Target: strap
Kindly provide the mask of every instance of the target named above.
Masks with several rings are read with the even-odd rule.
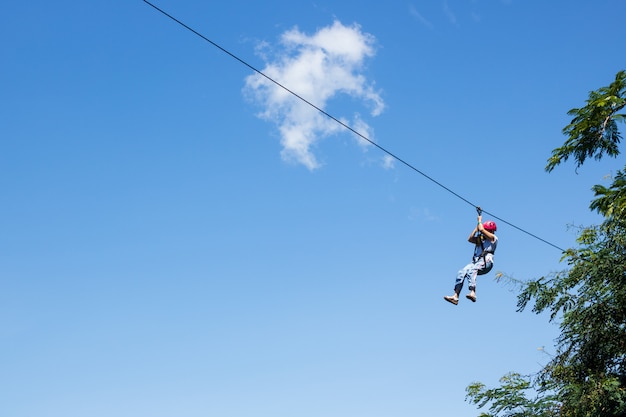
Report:
[[[481,255],[478,257],[484,257],[486,253],[490,253],[493,255],[495,254],[495,250],[485,251],[484,246],[484,242],[482,233],[478,232],[477,233],[477,237],[480,241],[481,247]],[[476,210],[479,216],[482,215],[482,210],[480,206],[476,206]]]

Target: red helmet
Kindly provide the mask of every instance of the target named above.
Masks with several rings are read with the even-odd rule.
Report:
[[[496,223],[493,221],[487,221],[483,223],[484,230],[485,229],[490,232],[495,232],[497,229]]]

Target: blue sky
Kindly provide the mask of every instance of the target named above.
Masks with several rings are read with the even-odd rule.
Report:
[[[559,251],[501,222],[494,271],[478,280],[478,303],[447,304],[441,297],[451,292],[456,272],[470,259],[472,248],[465,240],[475,223],[474,208],[301,102],[260,80],[252,70],[138,0],[88,2],[36,1],[1,4],[0,127],[0,414],[13,417],[194,416],[270,417],[475,416],[480,412],[464,400],[466,386],[476,380],[493,386],[507,372],[533,373],[545,362],[558,329],[543,316],[517,312],[515,291],[494,279],[496,271],[530,280],[563,268]],[[599,221],[588,209],[592,186],[621,167],[619,160],[591,161],[577,171],[570,162],[548,174],[543,169],[552,149],[562,144],[568,109],[583,105],[588,92],[610,83],[626,65],[623,52],[625,1],[509,1],[297,2],[212,2],[159,0],[157,5],[254,67],[264,71],[387,150],[489,212],[563,248],[575,245],[575,227]]]

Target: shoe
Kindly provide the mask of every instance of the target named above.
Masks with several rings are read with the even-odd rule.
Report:
[[[452,296],[444,296],[443,298],[447,301],[455,305],[458,305],[458,299]]]
[[[475,295],[469,294],[467,294],[466,297],[467,298],[473,302],[476,302],[477,299]]]

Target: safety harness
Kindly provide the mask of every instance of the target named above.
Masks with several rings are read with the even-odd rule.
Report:
[[[487,274],[493,267],[493,262],[488,262],[486,258],[486,254],[491,254],[493,255],[495,251],[495,246],[493,250],[485,251],[484,244],[484,240],[483,236],[481,232],[477,231],[475,237],[480,244],[481,248],[481,253],[478,258],[474,257],[472,261],[477,262],[482,258],[483,258],[484,267],[478,270],[476,274],[481,275]],[[476,207],[479,216],[482,215],[482,210],[480,207]],[[478,246],[478,243],[475,244]]]

